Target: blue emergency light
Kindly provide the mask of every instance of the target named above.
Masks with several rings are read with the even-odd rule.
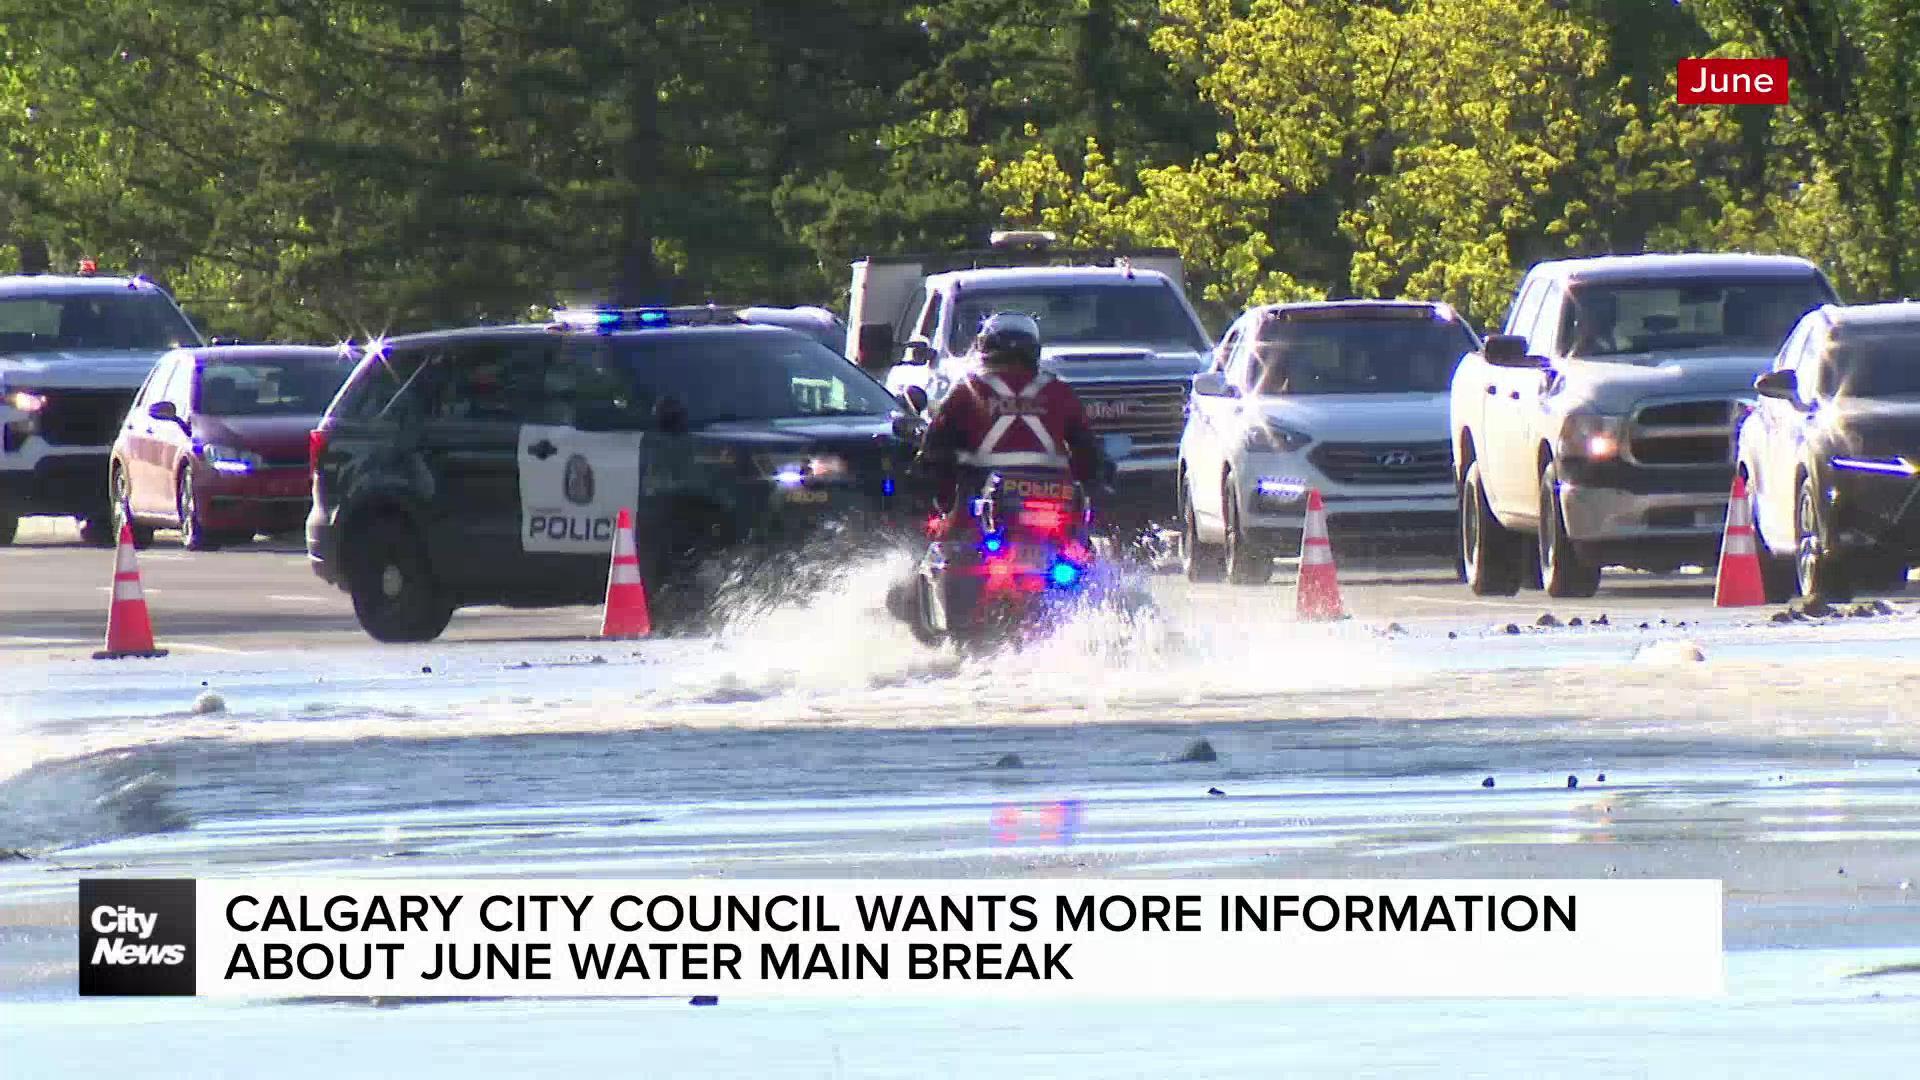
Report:
[[[572,329],[611,333],[618,331],[661,328],[680,325],[702,325],[735,324],[743,322],[733,309],[715,306],[698,307],[653,307],[631,308],[598,307],[582,308],[561,308],[554,311],[551,324],[554,329]]]
[[[1050,580],[1054,585],[1064,588],[1073,586],[1078,580],[1081,572],[1079,568],[1073,564],[1064,560],[1059,560],[1053,566],[1050,573]]]

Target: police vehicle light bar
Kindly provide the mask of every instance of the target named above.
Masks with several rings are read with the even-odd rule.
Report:
[[[744,322],[733,309],[714,306],[694,307],[596,308],[560,308],[553,312],[551,328],[558,330],[592,330],[604,333],[675,326],[738,324]]]

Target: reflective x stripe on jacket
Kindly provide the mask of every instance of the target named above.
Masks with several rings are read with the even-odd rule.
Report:
[[[1063,451],[1037,415],[1008,413],[996,417],[976,449],[961,452],[957,457],[961,464],[983,468],[1029,467],[1067,469],[1070,457]],[[1016,395],[998,374],[981,373],[975,377],[998,399],[1012,403],[1031,403],[1054,378],[1050,372],[1041,372]],[[1021,421],[1040,446],[1038,450],[1001,450],[1000,445],[1017,420]]]

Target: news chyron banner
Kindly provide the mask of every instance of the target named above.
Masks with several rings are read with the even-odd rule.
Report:
[[[1213,1000],[1312,997],[1712,997],[1723,993],[1722,886],[1714,880],[1609,881],[1097,880],[1064,879],[847,881],[114,879],[80,882],[80,991],[84,995],[475,997],[686,996]]]

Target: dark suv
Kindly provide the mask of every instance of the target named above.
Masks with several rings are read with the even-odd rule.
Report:
[[[919,426],[884,388],[847,360],[796,331],[745,323],[730,313],[696,309],[592,310],[561,313],[552,324],[438,331],[374,343],[310,438],[315,500],[307,521],[309,557],[318,575],[350,592],[361,625],[379,641],[422,641],[439,636],[457,606],[496,603],[527,607],[599,602],[604,593],[615,518],[621,508],[634,509],[643,574],[663,626],[713,599],[698,570],[718,554],[794,548],[832,528],[853,539],[880,536],[914,517],[902,489]]]

